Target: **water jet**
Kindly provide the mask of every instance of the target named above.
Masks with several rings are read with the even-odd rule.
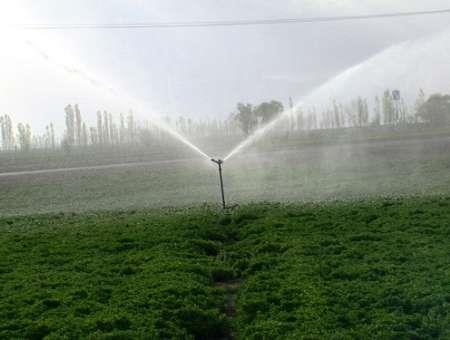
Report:
[[[223,178],[222,171],[222,166],[224,162],[222,159],[217,159],[211,158],[211,161],[216,164],[217,164],[219,173],[220,188],[221,192],[222,204],[223,209],[227,208],[226,207],[225,197],[224,192]]]

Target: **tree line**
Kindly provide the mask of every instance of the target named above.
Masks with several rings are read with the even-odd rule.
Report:
[[[388,125],[392,126],[425,123],[430,123],[436,125],[440,122],[450,123],[450,105],[444,101],[448,96],[436,94],[427,99],[424,92],[420,90],[413,108],[409,108],[402,97],[400,91],[396,90],[392,91],[387,90],[380,96],[376,96],[370,106],[366,98],[358,97],[346,103],[339,102],[333,99],[329,105],[320,107],[314,106],[306,106],[294,107],[292,99],[289,99],[289,107],[284,109],[282,103],[275,101],[254,105],[247,103],[237,103],[236,111],[232,116],[238,123],[240,128],[246,136],[259,127],[263,126],[283,112],[285,117],[284,124],[279,124],[278,128],[293,131],[302,131],[334,129],[353,127],[360,127]]]
[[[286,118],[278,128],[293,132],[323,129],[357,128],[368,127],[425,124],[433,126],[450,125],[450,95],[434,94],[428,97],[420,90],[413,107],[408,107],[398,90],[387,90],[380,96],[376,96],[370,105],[366,98],[358,97],[346,103],[331,100],[329,105],[319,107],[313,106],[305,106],[295,107],[291,98],[286,109],[280,101],[273,100],[255,105],[248,103],[238,103],[235,110],[226,120],[197,120],[180,116],[174,119],[167,117],[163,118],[165,124],[184,135],[191,138],[218,136],[248,135],[260,127],[268,123],[283,113]],[[64,109],[65,130],[60,137],[56,136],[53,122],[47,125],[43,134],[33,134],[29,124],[21,123],[14,125],[9,114],[0,115],[1,151],[28,151],[33,148],[54,150],[62,148],[68,152],[74,148],[93,146],[147,144],[167,138],[163,128],[149,120],[137,121],[132,110],[127,114],[121,114],[117,117],[106,111],[96,111],[96,124],[89,126],[84,120],[79,105],[68,104]]]

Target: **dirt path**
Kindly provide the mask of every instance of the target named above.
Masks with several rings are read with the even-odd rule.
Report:
[[[233,318],[236,316],[236,305],[237,293],[238,289],[242,286],[243,282],[242,280],[232,280],[234,281],[226,282],[219,282],[215,284],[215,287],[226,290],[227,293],[226,296],[225,312],[228,317]]]
[[[215,283],[215,287],[220,289],[224,289],[226,292],[225,301],[225,305],[224,307],[226,316],[231,320],[236,317],[237,312],[236,309],[237,292],[242,285],[244,280],[233,280],[228,282],[219,282]],[[230,332],[226,337],[220,340],[232,340],[236,339],[236,335],[234,333],[231,329]]]
[[[24,171],[6,172],[0,173],[0,177],[22,176],[26,175],[47,174],[51,173],[68,172],[81,171],[98,170],[129,167],[145,166],[161,164],[170,164],[187,162],[199,159],[174,159],[172,160],[165,160],[142,162],[136,162],[122,163],[103,165],[76,167],[58,168],[50,169],[30,170]]]

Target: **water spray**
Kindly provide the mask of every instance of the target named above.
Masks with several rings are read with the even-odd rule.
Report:
[[[216,164],[218,165],[219,176],[220,184],[221,195],[222,201],[222,206],[224,210],[226,207],[225,197],[224,190],[223,179],[222,170],[222,166],[224,162],[223,160],[219,159],[213,159],[212,157],[211,161]]]
[[[86,71],[75,65],[68,64],[61,62],[53,57],[39,46],[29,39],[26,39],[25,42],[27,46],[44,58],[47,62],[84,81],[89,83],[93,86],[116,98],[120,97],[119,101],[136,108],[140,111],[144,112],[148,111],[151,106],[135,98],[121,89],[112,86],[103,81],[91,72]],[[153,116],[146,116],[152,123],[165,132],[205,158],[207,159],[211,158],[206,153],[161,119],[155,115]]]
[[[74,66],[68,65],[65,64],[53,59],[52,57],[28,39],[27,41],[27,45],[40,54],[45,59],[52,64],[60,68],[62,68],[67,72],[77,76],[83,80],[98,88],[103,89],[104,91],[117,97],[119,92],[121,98],[126,97],[125,101],[144,110],[145,109],[145,105],[131,96],[110,86],[98,79],[93,75]],[[218,165],[222,203],[222,206],[225,210],[226,206],[222,172],[222,165],[225,161],[221,159],[213,159],[196,145],[191,142],[177,131],[167,124],[167,123],[156,117],[147,117],[156,125],[167,133],[187,146],[205,158],[210,160]]]

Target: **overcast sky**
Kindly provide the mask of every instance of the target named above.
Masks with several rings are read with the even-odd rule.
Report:
[[[234,27],[179,28],[140,30],[24,31],[0,28],[0,114],[11,113],[15,121],[29,121],[37,131],[53,120],[62,130],[64,106],[70,103],[79,103],[86,118],[91,122],[97,109],[105,109],[117,114],[133,106],[141,116],[153,114],[182,115],[207,118],[228,116],[238,101],[255,103],[276,98],[286,104],[290,95],[296,102],[319,86],[321,90],[315,97],[338,97],[348,95],[370,95],[386,86],[399,88],[409,95],[422,86],[427,91],[450,91],[450,14],[430,16],[329,23]],[[248,19],[260,19],[362,14],[442,9],[450,6],[447,0],[340,0],[280,0],[276,1],[246,0],[200,0],[196,1],[168,0],[85,0],[71,1],[45,0],[2,0],[0,4],[0,24],[76,24]]]

